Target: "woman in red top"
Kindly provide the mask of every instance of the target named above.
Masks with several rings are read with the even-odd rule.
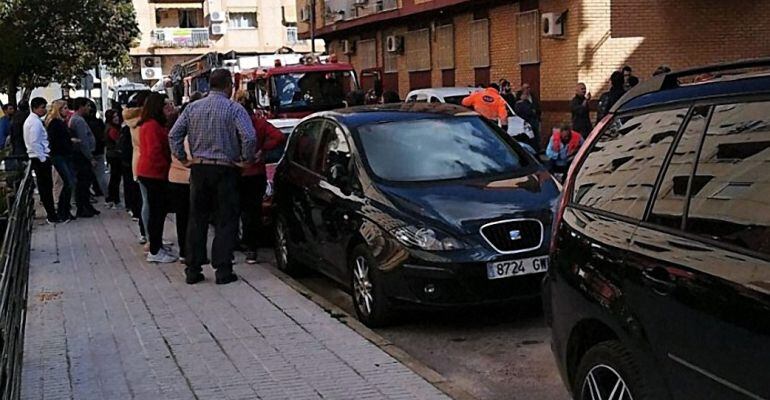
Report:
[[[168,175],[171,163],[170,148],[168,138],[169,130],[167,126],[166,108],[173,106],[167,104],[165,95],[154,93],[146,99],[139,124],[140,157],[137,163],[136,174],[141,185],[146,187],[149,210],[149,216],[147,230],[149,236],[150,250],[146,261],[156,263],[173,263],[178,257],[162,246],[162,236],[165,218],[167,213],[166,200],[168,181]]]
[[[282,132],[271,124],[264,118],[255,116],[248,106],[244,105],[251,116],[253,125],[257,134],[258,150],[256,163],[245,168],[242,172],[239,184],[241,211],[241,222],[243,231],[242,243],[246,248],[245,254],[247,264],[256,264],[257,260],[258,239],[262,224],[262,202],[267,185],[266,168],[264,158],[264,153],[283,145],[286,139]]]

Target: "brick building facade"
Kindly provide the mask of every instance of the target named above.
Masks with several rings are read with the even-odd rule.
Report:
[[[569,118],[568,105],[577,82],[584,82],[596,98],[607,89],[609,75],[624,65],[632,66],[635,75],[644,81],[660,65],[665,64],[674,69],[743,58],[770,56],[770,24],[763,23],[770,17],[770,1],[736,0],[731,2],[690,0],[671,1],[665,0],[519,0],[298,0],[300,36],[310,37],[311,16],[315,16],[315,35],[326,40],[327,50],[355,66],[365,86],[371,86],[375,76],[381,77],[386,90],[396,90],[403,98],[409,90],[422,87],[463,86],[495,82],[502,78],[510,80],[515,87],[524,82],[529,82],[542,102],[544,131]],[[555,13],[563,18],[564,35],[549,37],[542,35],[541,17],[547,13]],[[403,50],[392,53],[387,51],[387,37],[392,35],[403,38]],[[347,53],[343,48],[343,40],[348,42]],[[309,12],[314,2],[315,12]]]

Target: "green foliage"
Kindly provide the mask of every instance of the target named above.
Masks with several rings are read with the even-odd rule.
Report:
[[[140,35],[131,0],[0,0],[0,81],[27,87],[45,85],[53,81],[65,83],[74,81],[87,70],[96,67],[100,59],[112,71],[117,74],[125,72],[130,44]]]

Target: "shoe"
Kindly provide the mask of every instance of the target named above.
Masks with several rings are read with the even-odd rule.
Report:
[[[257,264],[257,253],[252,251],[249,251],[245,253],[246,257],[245,258],[245,262],[248,264]]]
[[[77,218],[91,218],[95,216],[96,215],[89,210],[78,210],[76,214]]]
[[[139,240],[139,244],[141,244],[143,245],[148,243],[147,237],[145,236],[140,236]],[[149,251],[149,248],[147,248],[147,251]]]
[[[154,263],[172,263],[177,261],[177,257],[173,255],[168,253],[162,249],[160,249],[157,254],[153,255],[154,254],[148,254],[146,260],[147,262]]]
[[[191,275],[186,275],[185,283],[192,285],[200,282],[205,280],[205,276],[201,273],[196,274],[198,275],[189,276]]]
[[[218,273],[215,282],[217,285],[221,285],[228,284],[234,282],[238,280],[238,276],[231,272],[227,275],[220,276]]]
[[[94,197],[90,197],[89,200],[90,204],[95,204],[99,201]]]
[[[62,222],[59,218],[59,217],[54,216],[56,217],[47,217],[46,220],[47,223],[52,225],[53,224],[57,224],[61,222]]]
[[[92,206],[91,206],[87,208],[88,210],[89,211],[95,215],[100,215],[100,211],[95,208]]]
[[[69,211],[65,212],[60,213],[58,217],[60,221],[68,222],[76,219],[76,216],[72,215]]]
[[[168,247],[173,246],[173,242],[165,240],[162,241],[163,246],[167,246]]]
[[[178,259],[179,263],[184,264],[186,261],[185,257],[181,256]]]

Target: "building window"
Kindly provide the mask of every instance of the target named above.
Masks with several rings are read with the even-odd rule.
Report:
[[[537,10],[517,14],[517,32],[519,44],[519,64],[532,64],[540,62],[540,54],[539,50],[540,38],[540,32],[539,25],[540,21],[539,14]]]
[[[359,57],[359,68],[364,69],[377,68],[376,45],[376,39],[369,39],[367,40],[359,40],[357,44],[357,50]]]
[[[179,20],[179,28],[193,28],[202,27],[201,20],[198,10],[178,10]]]
[[[454,32],[453,25],[445,25],[443,26],[439,26],[436,30],[438,51],[437,54],[437,59],[438,67],[443,70],[451,69],[455,69],[454,52]]]
[[[286,39],[288,44],[293,45],[297,44],[299,42],[298,35],[298,31],[297,27],[287,27],[286,30]]]
[[[470,49],[472,49],[470,53],[471,66],[475,68],[484,68],[490,66],[489,43],[489,19],[480,19],[471,22]]]
[[[257,12],[229,12],[229,28],[236,29],[240,29],[257,28]]]
[[[407,68],[409,72],[420,71],[431,71],[430,40],[430,34],[429,29],[421,29],[419,30],[407,32],[405,39],[405,52],[407,59]]]

